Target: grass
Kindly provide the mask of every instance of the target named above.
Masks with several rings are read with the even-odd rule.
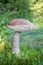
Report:
[[[15,55],[11,54],[11,44],[12,38],[14,34],[14,31],[10,29],[5,26],[2,26],[1,30],[0,28],[1,34],[1,36],[0,41],[1,41],[1,39],[4,41],[2,42],[0,42],[0,45],[1,46],[0,49],[1,49],[0,56],[0,65],[12,65],[10,64],[15,65],[43,65],[43,22],[39,21],[41,22],[37,21],[39,22],[32,22],[35,24],[36,28],[35,30],[25,32],[21,32],[20,37],[20,47],[21,57],[19,58]],[[5,50],[3,50],[4,46],[3,48],[4,45],[5,44],[6,46],[5,45]],[[4,44],[4,42],[6,39],[6,41]],[[4,37],[5,39],[3,40]],[[2,43],[3,45],[1,45]],[[4,20],[3,19],[3,21],[4,21]],[[9,33],[9,31],[10,31],[10,32]]]

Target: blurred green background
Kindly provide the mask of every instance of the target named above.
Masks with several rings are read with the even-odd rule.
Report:
[[[43,65],[43,0],[0,0],[0,65]],[[20,45],[21,55],[19,59],[14,53],[14,56],[11,52],[11,44],[13,36],[15,31],[14,31],[6,26],[8,22],[9,22],[13,19],[15,19],[16,18],[23,18],[28,20],[32,22],[36,27],[36,29],[31,31],[23,32],[20,34]]]

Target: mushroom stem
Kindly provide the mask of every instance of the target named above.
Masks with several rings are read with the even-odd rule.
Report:
[[[15,52],[17,56],[18,55],[20,54],[20,50],[19,45],[20,44],[19,35],[21,33],[17,32],[16,32],[13,38],[12,49],[12,53],[14,54]]]

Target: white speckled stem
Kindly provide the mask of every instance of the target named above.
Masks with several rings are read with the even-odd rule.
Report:
[[[17,56],[18,55],[20,54],[20,50],[19,45],[20,44],[19,35],[21,33],[17,32],[16,32],[13,38],[12,49],[12,53],[14,54],[15,52]]]

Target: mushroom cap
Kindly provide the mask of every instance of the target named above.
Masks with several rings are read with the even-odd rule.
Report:
[[[32,23],[25,19],[17,18],[19,19],[14,19],[7,24],[8,27],[11,28],[16,31],[26,31],[34,29],[35,27]]]

